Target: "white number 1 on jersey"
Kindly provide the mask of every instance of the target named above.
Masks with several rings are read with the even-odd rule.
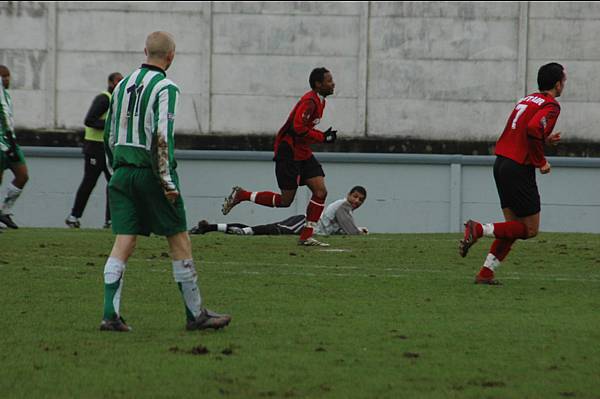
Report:
[[[514,118],[511,126],[514,131],[516,129],[516,125],[519,118],[525,111],[528,106],[524,104],[517,104],[515,108],[517,111],[517,113]]]

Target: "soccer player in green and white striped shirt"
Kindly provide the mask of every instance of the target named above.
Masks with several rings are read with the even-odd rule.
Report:
[[[179,93],[179,88],[166,75],[166,71],[172,63],[175,55],[175,42],[168,32],[153,32],[147,37],[145,47],[146,63],[119,82],[114,90],[106,119],[104,136],[106,153],[114,173],[109,184],[109,198],[113,232],[117,236],[104,270],[105,293],[104,298],[104,314],[100,329],[108,331],[131,331],[120,315],[120,300],[126,263],[134,250],[138,235],[156,234],[166,236],[170,248],[174,278],[183,296],[187,319],[186,329],[190,330],[226,327],[232,318],[228,315],[221,315],[204,308],[197,284],[197,276],[193,261],[191,244],[187,231],[185,210],[181,196],[174,155],[174,124]]]
[[[11,97],[8,92],[10,85],[10,70],[5,66],[0,64],[0,76],[1,80],[0,89],[0,184],[2,181],[2,174],[5,169],[11,169],[14,175],[13,181],[7,185],[6,192],[4,198],[0,204],[0,222],[9,227],[14,229],[18,228],[10,216],[10,210],[20,195],[29,178],[28,171],[23,153],[17,144],[14,130],[13,107]]]

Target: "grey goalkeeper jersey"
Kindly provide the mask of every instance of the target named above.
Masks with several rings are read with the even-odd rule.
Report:
[[[323,213],[317,225],[315,233],[319,235],[326,235],[341,234],[356,235],[363,233],[355,223],[353,216],[353,209],[350,203],[345,199],[341,199],[334,202],[327,207]]]

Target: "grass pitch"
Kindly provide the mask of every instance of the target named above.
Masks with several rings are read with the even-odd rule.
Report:
[[[156,398],[160,397],[245,398],[600,398],[600,235],[545,233],[531,240],[518,242],[496,276],[505,284],[498,287],[473,285],[473,279],[492,242],[487,238],[476,244],[465,259],[458,257],[457,244],[461,234],[379,235],[327,238],[332,250],[298,247],[293,237],[243,237],[212,234],[191,237],[205,306],[234,316],[231,325],[222,331],[185,332],[183,304],[172,277],[166,241],[159,237],[141,238],[126,271],[121,310],[133,330],[130,334],[99,332],[103,302],[103,267],[114,237],[102,230],[21,229],[0,234],[0,365],[0,397],[5,398]]]

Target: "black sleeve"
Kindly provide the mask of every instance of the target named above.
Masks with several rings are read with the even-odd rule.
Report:
[[[102,130],[104,129],[105,121],[99,118],[108,110],[109,105],[109,101],[108,97],[104,94],[98,94],[93,101],[91,106],[85,118],[84,123],[85,126],[93,128]]]

